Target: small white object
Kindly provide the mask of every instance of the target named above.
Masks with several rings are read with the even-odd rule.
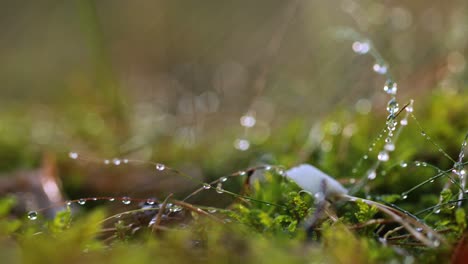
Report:
[[[311,165],[307,164],[301,164],[286,171],[286,177],[292,180],[304,190],[312,194],[323,193],[327,199],[328,198],[338,195],[347,194],[348,190],[345,188],[337,181],[330,176]]]

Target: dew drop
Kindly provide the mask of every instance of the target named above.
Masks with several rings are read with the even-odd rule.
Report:
[[[146,200],[146,204],[149,205],[154,205],[156,201],[156,199],[154,198],[150,198]]]
[[[35,211],[30,211],[27,216],[29,220],[36,220],[38,216],[38,213]]]
[[[352,44],[352,48],[355,53],[360,54],[366,54],[370,49],[370,44],[368,42],[364,42],[356,41]]]
[[[117,166],[121,164],[121,160],[116,158],[115,158],[112,160],[113,164]]]
[[[407,163],[403,161],[403,162],[400,163],[400,166],[404,168],[405,168],[409,165]]]
[[[419,167],[420,165],[421,167],[421,162],[417,161],[415,162],[415,166]]]
[[[76,202],[80,205],[85,205],[86,203],[86,199],[80,199]]]
[[[73,205],[72,204],[72,201],[66,201],[66,205],[69,206]]]
[[[408,197],[408,195],[406,194],[402,194],[401,198],[403,199],[407,199]]]
[[[423,136],[427,136],[426,132],[425,131],[421,131],[421,135]]]
[[[439,208],[435,209],[434,212],[435,214],[439,214],[441,211],[441,209]]]
[[[255,126],[256,122],[256,121],[255,117],[249,114],[246,114],[240,118],[240,122],[242,126],[249,128]]]
[[[127,164],[128,162],[129,164],[129,160],[127,159],[123,159],[123,163]]]
[[[368,159],[368,155],[364,155],[363,158],[363,159],[367,160]]]
[[[388,70],[387,66],[378,64],[379,63],[377,63],[373,65],[373,69],[376,73],[381,74],[386,74],[387,72],[387,68]]]
[[[264,167],[264,170],[269,171],[273,168],[272,167],[268,165]]]
[[[397,83],[394,82],[390,80],[389,80],[385,83],[384,90],[385,92],[390,95],[396,95],[397,91]]]
[[[107,200],[111,202],[115,201],[115,198],[112,197]]]
[[[389,143],[384,146],[385,150],[389,151],[390,152],[395,150],[395,145],[393,143]]]
[[[403,126],[409,125],[408,124],[408,120],[405,118],[404,118],[400,120],[400,124]]]
[[[102,161],[105,162],[103,163],[107,165],[110,164],[110,161],[106,159],[107,160]]]
[[[244,171],[240,171],[237,173],[241,176],[245,176],[247,173]]]
[[[70,152],[69,155],[70,158],[73,159],[77,159],[79,156],[77,152]]]
[[[435,247],[439,247],[440,245],[440,241],[438,240],[434,240],[433,243],[434,248]]]
[[[122,199],[122,203],[126,205],[129,205],[131,203],[131,199],[128,197],[123,197]]]
[[[241,151],[245,151],[249,149],[250,147],[250,142],[246,139],[236,139],[234,143],[234,147],[239,150]]]
[[[388,112],[392,115],[393,115],[397,113],[399,109],[399,105],[395,98],[392,98],[388,103],[386,108]]]
[[[367,177],[369,180],[373,180],[375,179],[377,175],[376,176],[376,172],[377,171],[373,170],[369,172]]]
[[[156,170],[161,171],[165,170],[165,168],[166,168],[164,164],[159,163],[155,165]]]
[[[207,190],[211,188],[211,185],[207,183],[204,183],[203,186],[204,189]]]
[[[433,183],[434,183],[434,179],[433,179],[428,182]]]
[[[419,227],[417,228],[416,229],[417,232],[422,232],[423,230],[423,228]]]
[[[219,181],[224,183],[225,182],[226,182],[228,178],[226,177],[221,177],[219,180]]]
[[[390,143],[391,142],[391,138],[389,137],[388,136],[385,140],[386,143]]]
[[[407,106],[405,110],[407,111],[405,112],[412,113],[413,111],[413,107],[411,104]]]
[[[378,155],[377,157],[379,161],[385,162],[389,160],[389,156],[388,152],[384,151],[381,151]]]
[[[216,213],[217,211],[217,209],[213,208],[209,208],[207,211],[210,213]]]

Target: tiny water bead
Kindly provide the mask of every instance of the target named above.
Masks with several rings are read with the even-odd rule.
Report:
[[[38,213],[35,211],[32,211],[28,212],[28,216],[27,214],[28,219],[32,220],[36,220],[38,217]]]
[[[229,179],[226,177],[222,177],[218,180],[221,182],[225,182]]]
[[[131,203],[131,198],[129,197],[122,197],[122,199],[121,199],[123,204],[128,205]]]
[[[390,80],[389,80],[385,83],[384,90],[385,92],[390,95],[396,95],[397,91],[397,83],[394,82]]]
[[[395,150],[395,146],[394,144],[390,142],[391,143],[387,143],[384,147],[385,150],[391,152]]]
[[[84,198],[80,199],[76,202],[80,205],[85,205],[86,203],[86,199],[82,199]]]
[[[161,171],[165,170],[166,166],[163,164],[159,163],[155,165],[156,170]]]
[[[408,120],[405,118],[404,118],[400,120],[400,124],[403,126],[409,125],[408,124]]]
[[[240,122],[242,126],[249,128],[255,126],[256,122],[256,120],[254,116],[249,114],[246,114],[240,118]]]
[[[115,201],[115,198],[112,197],[107,200],[111,202]]]
[[[399,105],[395,98],[392,98],[388,103],[386,108],[388,112],[392,115],[393,115],[397,113],[399,109]]]
[[[103,161],[105,165],[106,163],[106,165],[110,164],[110,160],[107,160],[107,159]]]
[[[413,108],[412,102],[405,108],[406,112],[411,113],[412,113],[414,109]]]
[[[401,167],[406,168],[408,165],[409,164],[403,161],[400,163],[400,165]]]
[[[389,155],[387,151],[383,151],[379,152],[379,153],[377,157],[379,161],[385,162],[389,160]]]
[[[237,173],[241,176],[245,176],[247,173],[244,171],[240,171]]]
[[[117,166],[121,164],[121,160],[116,158],[114,158],[112,162],[113,162],[113,164]]]
[[[387,73],[388,67],[386,65],[382,65],[377,63],[373,65],[373,69],[376,73],[381,74],[382,74],[382,75]]]
[[[72,204],[72,201],[66,201],[66,205],[69,206],[73,205]]]
[[[405,200],[406,198],[407,200],[408,196],[406,193],[402,193],[401,196],[401,198]]]
[[[234,143],[234,147],[239,150],[241,151],[245,151],[249,149],[250,148],[250,144],[249,140],[245,139],[236,139]]]
[[[70,158],[73,159],[77,159],[79,157],[78,153],[74,152],[70,152],[69,155]]]
[[[211,188],[211,185],[207,183],[204,183],[203,186],[204,189],[207,190]]]
[[[377,175],[375,170],[371,170],[373,171],[368,172],[367,178],[370,180],[374,180],[375,179]]]
[[[369,52],[370,48],[370,44],[368,42],[364,42],[356,41],[352,44],[352,48],[355,53],[360,54],[365,54]]]
[[[146,204],[149,205],[154,205],[156,201],[156,199],[154,198],[150,198],[146,200]]]

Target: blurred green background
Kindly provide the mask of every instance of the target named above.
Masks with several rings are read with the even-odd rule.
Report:
[[[173,175],[156,174],[152,166],[143,165],[112,167],[102,165],[103,160],[118,157],[161,162],[186,172],[199,179],[216,177],[263,162],[289,166],[300,161],[317,162],[317,155],[302,156],[305,145],[311,153],[317,148],[325,153],[334,147],[333,140],[323,141],[322,132],[340,136],[344,130],[361,132],[350,139],[356,143],[355,151],[323,161],[322,165],[341,176],[361,157],[373,137],[384,124],[387,95],[381,91],[386,79],[372,70],[375,61],[371,56],[355,54],[352,48],[353,40],[344,33],[354,31],[371,40],[387,62],[399,86],[398,97],[402,105],[414,97],[416,112],[425,101],[423,117],[431,121],[431,113],[450,113],[449,105],[455,100],[455,116],[462,118],[467,105],[468,1],[317,1],[251,0],[232,1],[220,0],[192,1],[174,0],[134,1],[56,1],[4,2],[0,11],[0,170],[10,183],[29,171],[44,166],[41,162],[46,154],[57,157],[58,175],[70,195],[137,193],[145,191],[158,195],[178,189],[193,190],[194,184]],[[451,153],[455,155],[467,126],[459,125],[460,129],[449,143]],[[67,158],[70,150],[93,158],[95,162],[72,161]],[[442,98],[442,110],[432,108],[435,92]],[[446,122],[433,128],[443,131]],[[357,129],[351,122],[357,116]],[[467,122],[456,118],[453,124]],[[337,170],[335,162],[344,166]],[[319,142],[309,146],[310,140]]]

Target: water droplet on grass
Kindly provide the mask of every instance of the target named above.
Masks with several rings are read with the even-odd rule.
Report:
[[[204,189],[207,190],[211,188],[211,185],[207,183],[204,183],[203,186]]]
[[[409,165],[405,162],[401,162],[400,165],[401,167],[405,168]]]
[[[397,83],[396,83],[392,81],[388,80],[385,85],[384,88],[384,90],[387,94],[392,95],[396,95],[397,91]]]
[[[110,164],[110,161],[106,159],[107,160],[102,161],[105,162],[103,163],[107,165]]]
[[[384,148],[386,150],[390,152],[395,150],[395,145],[393,143],[389,143],[385,145]]]
[[[222,177],[218,180],[221,182],[226,182],[228,178],[226,177]]]
[[[367,177],[369,180],[373,180],[375,179],[377,175],[376,176],[376,172],[377,171],[373,170],[369,172]]]
[[[400,122],[401,125],[404,126],[408,125],[408,121],[405,117],[404,119],[401,119]]]
[[[386,108],[388,112],[392,115],[393,115],[397,113],[399,109],[399,105],[395,98],[392,98],[388,103]]]
[[[402,194],[401,198],[403,199],[407,199],[408,197],[408,195],[406,194]]]
[[[122,199],[122,203],[126,205],[129,205],[131,203],[131,199],[128,197],[123,197]]]
[[[73,159],[77,159],[79,157],[78,153],[74,152],[70,152],[69,155],[70,158]]]
[[[154,205],[156,201],[156,199],[154,198],[150,198],[146,200],[146,204],[149,205]]]
[[[121,164],[121,160],[116,158],[113,159],[113,164],[117,166]]]
[[[38,213],[35,211],[32,211],[28,212],[28,216],[27,214],[28,219],[32,220],[36,220],[38,216]]]
[[[113,198],[109,198],[108,201],[112,202],[115,201],[115,198],[111,197]]]
[[[85,205],[86,204],[86,200],[84,199],[80,199],[76,202],[80,205]]]
[[[224,190],[222,188],[222,184],[220,183],[218,183],[216,187],[216,192],[220,194],[224,192]]]
[[[164,164],[159,163],[155,165],[156,170],[161,171],[165,170],[165,168],[166,168]]]
[[[381,65],[377,63],[373,65],[373,69],[376,73],[381,74],[386,74],[388,69],[386,65]]]
[[[389,160],[389,156],[388,152],[385,151],[381,151],[378,155],[378,157],[377,157],[379,161],[385,162]]]

